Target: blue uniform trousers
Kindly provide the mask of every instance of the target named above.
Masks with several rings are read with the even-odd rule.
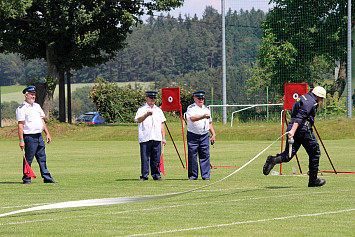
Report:
[[[161,141],[157,141],[151,140],[147,142],[140,143],[141,165],[141,174],[140,178],[146,179],[147,180],[148,179],[149,171],[149,160],[150,158],[150,162],[151,174],[154,180],[161,178],[159,167],[161,151]]]
[[[200,169],[201,173],[201,177],[204,179],[210,178],[210,164],[209,141],[209,133],[207,133],[203,135],[194,134],[194,133],[188,131],[187,133],[188,155],[188,178],[191,179],[197,179],[198,175],[198,169],[197,154],[199,157]]]
[[[26,159],[29,165],[31,166],[34,157],[36,157],[38,163],[40,168],[41,175],[43,179],[49,181],[53,180],[47,168],[46,161],[45,144],[42,136],[39,132],[38,134],[24,134],[25,149],[25,153]],[[25,183],[31,181],[31,178],[28,178],[25,174],[22,179]],[[23,171],[25,166],[25,162],[23,160]]]
[[[304,147],[309,157],[309,169],[310,171],[314,170],[318,170],[320,156],[321,154],[320,150],[319,145],[315,136],[312,129],[311,129],[307,132],[296,132],[294,136],[294,143],[292,146],[292,154],[290,158],[289,155],[289,145],[287,141],[285,151],[281,154],[282,158],[282,162],[289,162],[297,152],[302,144],[303,148]]]

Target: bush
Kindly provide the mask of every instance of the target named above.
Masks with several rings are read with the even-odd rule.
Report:
[[[1,118],[4,119],[16,119],[16,110],[19,106],[20,104],[18,102],[14,101],[9,101],[11,102],[2,102],[1,105]]]
[[[96,106],[97,110],[105,119],[105,121],[110,123],[115,122],[134,122],[134,119],[137,109],[146,102],[144,93],[140,90],[132,89],[128,87],[124,88],[120,87],[114,83],[110,83],[101,79],[100,78],[98,84],[94,85],[89,95],[91,99]]]

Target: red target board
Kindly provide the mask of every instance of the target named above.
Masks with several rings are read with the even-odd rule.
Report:
[[[296,100],[301,96],[305,94],[307,94],[307,83],[285,83],[285,95],[284,110],[291,110]]]
[[[179,87],[178,87],[176,88],[162,88],[162,104],[161,109],[164,111],[180,111],[181,109],[180,89]]]

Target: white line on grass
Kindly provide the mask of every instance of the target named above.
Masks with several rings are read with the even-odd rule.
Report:
[[[255,156],[242,166],[230,174],[223,178],[219,180],[209,184],[189,190],[177,193],[173,193],[161,195],[149,196],[124,197],[114,198],[95,199],[72,201],[62,202],[58,203],[40,206],[28,208],[20,210],[0,214],[0,217],[3,217],[22,213],[35,211],[42,210],[56,209],[63,208],[86,207],[93,206],[110,205],[117,204],[124,204],[136,202],[152,201],[153,200],[169,198],[193,192],[197,190],[201,190],[218,183],[228,178],[244,168],[257,158],[276,142],[282,137],[288,133],[285,133],[278,138],[267,147]]]
[[[27,221],[18,222],[4,223],[0,223],[0,226],[11,225],[23,224],[39,222],[44,222],[61,220],[68,219],[79,219],[97,216],[99,216],[111,214],[111,215],[136,212],[148,211],[164,209],[173,208],[202,205],[209,204],[223,203],[232,202],[244,201],[255,200],[265,199],[272,198],[277,198],[295,196],[300,196],[304,194],[300,194],[296,193],[298,194],[289,194],[272,196],[260,197],[251,198],[237,199],[225,201],[214,201],[210,202],[192,203],[187,203],[168,206],[162,206],[142,209],[130,210],[107,213],[104,213],[88,215],[77,216],[73,216],[54,218],[50,218],[37,220]],[[348,190],[326,191],[320,191],[309,193],[312,194],[319,194],[332,193],[337,192],[335,193],[352,191],[352,189]]]
[[[125,235],[128,236],[149,236],[153,235],[170,233],[187,231],[203,229],[214,228],[228,226],[246,224],[261,222],[273,221],[278,220],[282,220],[301,217],[310,217],[323,215],[334,214],[342,213],[346,212],[355,211],[355,209],[346,209],[344,210],[333,211],[309,214],[296,215],[281,217],[271,218],[267,219],[253,220],[240,222],[236,222],[223,224],[207,226],[203,226],[190,228],[182,229],[171,230],[158,232],[148,233],[137,234],[131,235]]]

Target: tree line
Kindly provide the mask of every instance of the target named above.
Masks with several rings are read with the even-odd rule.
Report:
[[[213,92],[214,100],[222,99],[222,88],[221,15],[211,7],[207,7],[201,19],[187,16],[175,18],[168,15],[156,17],[152,15],[152,11],[165,11],[180,6],[184,1],[128,1],[121,5],[116,1],[86,1],[70,0],[56,4],[48,4],[53,0],[14,0],[23,4],[21,9],[6,12],[6,7],[0,9],[0,51],[13,54],[1,54],[0,71],[2,85],[21,84],[44,80],[49,100],[55,88],[55,84],[59,82],[59,115],[65,114],[64,88],[65,76],[68,83],[93,82],[99,77],[111,82],[134,81],[155,81],[155,89],[172,86],[201,89]],[[275,100],[281,99],[283,83],[306,82],[311,86],[330,84],[331,93],[343,94],[346,82],[346,42],[347,0],[296,1],[282,0],[271,0],[275,7],[266,15],[262,10],[236,11],[229,10],[226,15],[227,91],[228,103],[239,102],[259,102],[265,100],[265,90],[269,87]],[[142,17],[145,12],[151,15],[144,23]],[[340,70],[334,81],[334,70],[337,66]],[[6,1],[0,0],[1,5]]]
[[[173,17],[169,15],[165,16],[151,16],[142,24],[137,25],[128,36],[126,41],[127,45],[124,49],[118,52],[115,58],[102,65],[98,65],[94,67],[85,67],[80,70],[72,70],[71,83],[87,83],[94,82],[98,78],[103,78],[110,82],[121,82],[132,81],[149,82],[154,81],[157,88],[172,86],[177,86],[204,89],[208,91],[214,88],[214,99],[221,99],[221,76],[222,54],[221,23],[221,15],[213,7],[206,7],[202,18],[186,16]],[[266,15],[263,11],[253,9],[249,11],[228,11],[227,16],[227,47],[229,64],[237,65],[238,69],[245,71],[243,65],[250,65],[256,61],[261,42],[262,32],[259,26],[264,19]],[[43,59],[27,60],[22,60],[18,54],[0,54],[0,77],[3,85],[27,84],[46,76],[46,63]]]

